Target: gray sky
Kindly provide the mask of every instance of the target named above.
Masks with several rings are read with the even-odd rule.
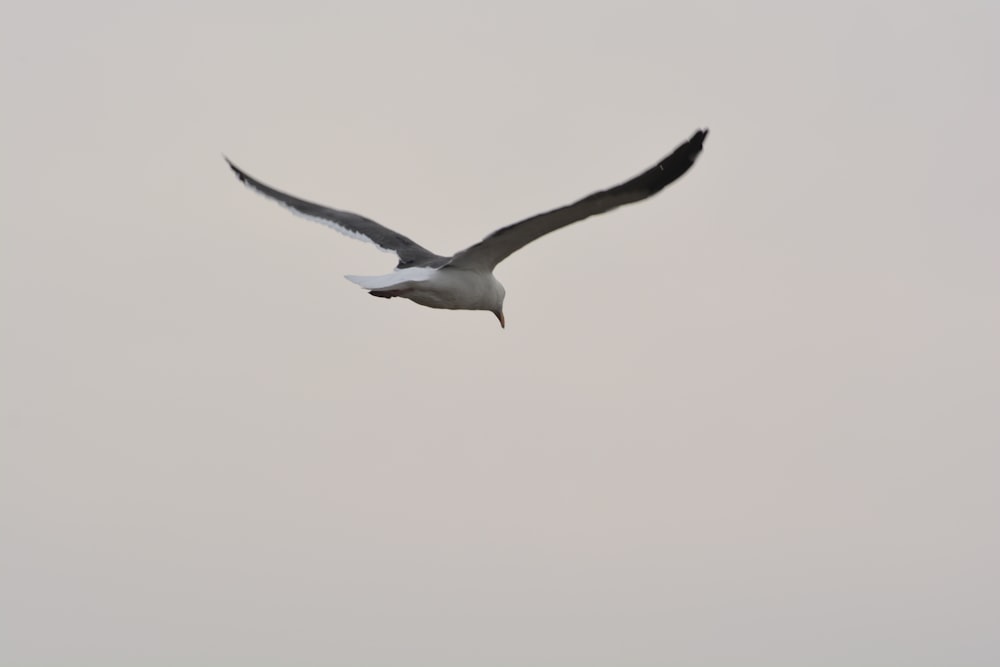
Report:
[[[128,665],[498,665],[995,665],[1000,659],[1000,523],[1000,269],[996,155],[1000,147],[999,11],[995,2],[685,3],[523,2],[244,3],[55,3],[5,7],[0,21],[2,350],[0,384],[0,665]],[[341,276],[388,272],[391,257],[290,215],[237,184],[220,153],[277,188],[376,218],[440,253],[455,252],[500,226],[622,181],[648,167],[703,125],[712,129],[699,165],[659,196],[545,237],[500,265],[509,328],[501,330],[491,314],[438,311],[371,298]]]

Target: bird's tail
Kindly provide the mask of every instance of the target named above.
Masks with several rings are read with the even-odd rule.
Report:
[[[424,267],[412,267],[394,271],[393,273],[379,276],[362,276],[350,275],[344,276],[350,281],[367,290],[382,290],[400,286],[404,283],[428,280],[435,273],[435,269]]]

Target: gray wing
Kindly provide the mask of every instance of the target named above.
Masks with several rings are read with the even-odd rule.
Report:
[[[354,238],[371,242],[383,250],[394,252],[399,258],[398,269],[410,266],[440,265],[446,262],[448,258],[437,255],[419,245],[407,237],[360,215],[327,207],[300,199],[275,189],[251,177],[223,156],[230,167],[242,183],[254,191],[271,199],[300,215]]]
[[[653,195],[684,174],[694,163],[702,149],[708,129],[698,131],[687,141],[653,167],[633,179],[610,189],[594,193],[570,205],[540,214],[495,231],[480,242],[457,253],[450,263],[452,267],[483,270],[491,270],[502,260],[529,243],[547,234],[570,224],[629,203],[640,201]]]

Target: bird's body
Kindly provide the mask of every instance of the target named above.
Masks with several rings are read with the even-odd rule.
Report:
[[[389,275],[372,277],[348,276],[349,280],[369,290],[371,294],[381,297],[403,297],[426,307],[456,310],[493,310],[502,304],[506,291],[492,273],[446,265],[440,268],[432,269],[420,267],[400,269]]]
[[[255,191],[289,208],[294,212],[353,237],[372,242],[384,250],[395,252],[400,260],[393,274],[379,276],[346,276],[375,296],[387,298],[402,297],[431,308],[462,310],[486,310],[494,313],[504,327],[503,304],[506,291],[493,275],[494,267],[509,255],[537,238],[572,223],[651,196],[681,176],[690,168],[701,151],[708,130],[699,130],[686,142],[652,168],[619,186],[595,193],[570,205],[546,212],[497,230],[478,243],[450,257],[435,254],[404,236],[362,216],[308,202],[274,189],[250,177],[227,159],[229,165],[243,183]]]

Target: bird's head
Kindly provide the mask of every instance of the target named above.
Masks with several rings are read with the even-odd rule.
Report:
[[[490,309],[497,318],[502,328],[505,328],[505,318],[503,312],[503,304],[505,297],[505,288],[497,281],[495,281],[495,292],[492,306]]]

